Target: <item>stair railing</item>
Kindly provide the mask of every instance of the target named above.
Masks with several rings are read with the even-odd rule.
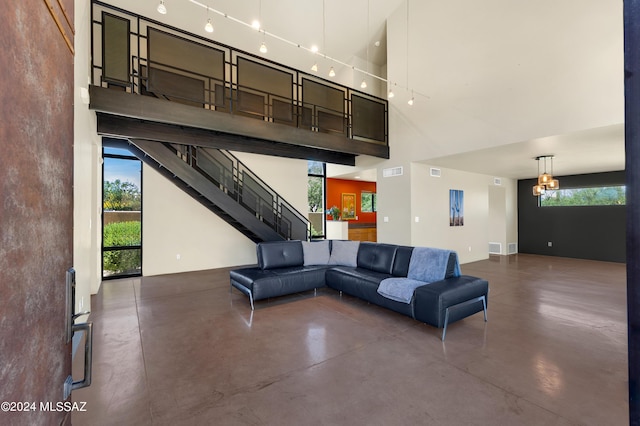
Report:
[[[259,220],[273,229],[285,239],[309,240],[310,234],[310,227],[308,219],[283,198],[265,182],[236,157],[227,151],[187,145],[171,144],[165,144],[186,162],[255,216]]]

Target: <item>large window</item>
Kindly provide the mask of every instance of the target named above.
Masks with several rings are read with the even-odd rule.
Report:
[[[544,207],[563,206],[593,206],[616,205],[626,205],[626,187],[623,185],[615,186],[588,187],[580,188],[573,188],[553,190],[548,190],[540,196],[540,206]]]
[[[312,238],[321,238],[325,236],[325,194],[326,172],[325,164],[317,161],[308,161],[308,218],[311,224],[311,234]]]
[[[103,147],[103,222],[102,255],[102,275],[104,279],[142,275],[142,200],[141,183],[142,179],[141,162],[128,151],[123,149]]]
[[[376,199],[376,193],[368,191],[361,191],[361,212],[377,212]]]

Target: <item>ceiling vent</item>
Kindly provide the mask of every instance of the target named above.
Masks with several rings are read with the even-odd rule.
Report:
[[[502,185],[502,183],[501,178],[495,177],[494,178],[494,185],[498,186]]]
[[[430,167],[430,176],[433,177],[441,177],[442,174],[441,169],[437,168]]]
[[[400,167],[396,167],[383,169],[383,176],[384,178],[388,177],[399,176],[403,175],[403,166],[398,166]]]

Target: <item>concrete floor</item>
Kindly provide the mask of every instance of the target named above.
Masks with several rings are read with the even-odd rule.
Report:
[[[252,314],[247,297],[229,289],[228,269],[215,270],[105,282],[92,302],[94,329],[94,370],[92,387],[73,392],[73,400],[86,402],[87,411],[73,413],[73,425],[534,425],[628,425],[626,294],[625,266],[621,264],[519,254],[462,265],[463,273],[489,279],[488,323],[484,323],[481,312],[449,326],[446,342],[440,340],[441,331],[403,316],[328,289],[258,302]]]

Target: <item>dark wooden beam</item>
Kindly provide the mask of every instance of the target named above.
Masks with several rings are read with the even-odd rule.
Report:
[[[316,132],[283,124],[264,121],[238,115],[204,109],[156,98],[113,90],[90,85],[90,109],[100,112],[154,122],[213,131],[230,135],[246,137],[256,141],[267,141],[354,155],[368,155],[383,158],[389,158],[389,148],[387,144],[367,142],[348,138],[342,135]]]
[[[291,158],[319,161],[354,166],[355,162],[355,155],[269,141],[208,130],[142,120],[102,113],[97,113],[98,125],[97,131],[99,135],[125,139],[141,139],[220,149]]]
[[[640,425],[640,122],[638,118],[640,114],[640,0],[624,0],[624,64],[625,86],[625,141],[627,193],[627,242],[626,246],[627,266],[628,354],[629,382],[629,425]]]

